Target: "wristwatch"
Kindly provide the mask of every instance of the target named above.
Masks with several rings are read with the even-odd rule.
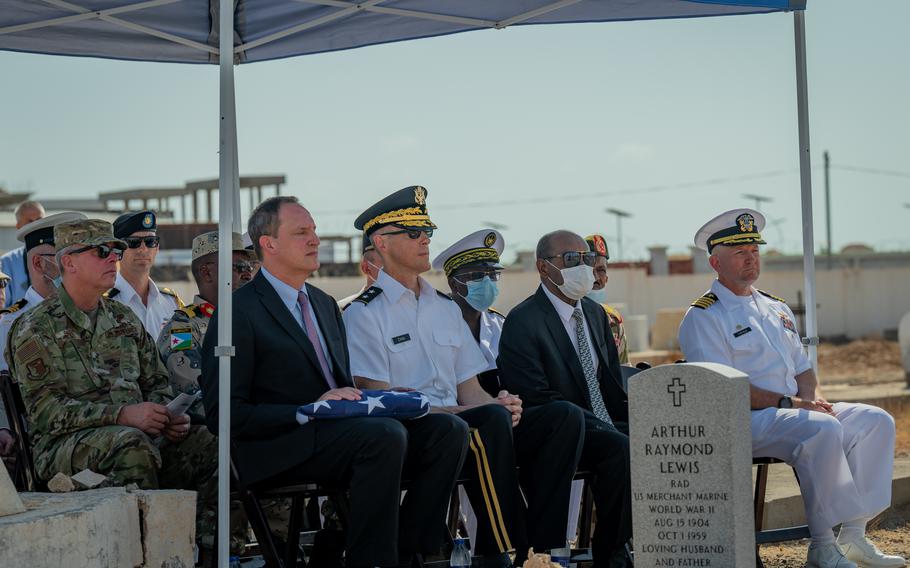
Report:
[[[793,399],[789,396],[784,396],[779,399],[777,404],[778,408],[787,409],[793,409]]]

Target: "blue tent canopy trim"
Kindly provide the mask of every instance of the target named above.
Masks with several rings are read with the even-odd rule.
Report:
[[[503,29],[509,26],[703,17],[805,10],[806,0],[412,0],[238,0],[235,5],[235,59],[239,64],[487,29]],[[218,0],[0,0],[0,50],[62,55],[179,63],[218,64]]]

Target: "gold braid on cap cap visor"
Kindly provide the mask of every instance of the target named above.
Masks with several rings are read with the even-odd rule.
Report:
[[[764,244],[762,237],[757,231],[752,233],[740,233],[717,238],[708,241],[708,246],[712,246],[730,244],[739,244],[759,242],[759,244]]]
[[[444,263],[443,268],[447,276],[450,276],[452,272],[465,265],[473,262],[490,260],[499,263],[499,256],[495,249],[489,248],[476,248],[466,250],[456,254],[451,257]]]
[[[375,217],[364,224],[363,230],[368,231],[374,226],[382,224],[402,223],[407,222],[407,226],[420,227],[436,227],[430,220],[426,210],[420,207],[412,207],[387,212]]]

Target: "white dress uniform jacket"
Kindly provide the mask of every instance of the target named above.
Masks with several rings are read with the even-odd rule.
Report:
[[[816,536],[842,522],[876,515],[890,505],[895,433],[893,418],[881,409],[864,404],[836,403],[831,416],[822,412],[772,407],[751,411],[753,455],[757,457],[776,457],[796,468],[804,500],[810,532]],[[796,376],[810,369],[811,365],[803,349],[792,312],[782,300],[753,288],[750,296],[737,296],[715,279],[710,291],[689,308],[680,326],[679,339],[682,351],[689,362],[713,362],[727,365],[747,373],[752,386],[791,396],[798,394]]]
[[[355,300],[343,313],[348,342],[352,375],[390,383],[394,387],[409,387],[423,392],[429,399],[432,406],[457,406],[457,385],[473,377],[487,368],[487,362],[454,301],[442,295],[421,277],[419,297],[381,270],[374,285],[364,296],[371,296],[376,288],[382,290],[367,301]]]
[[[140,320],[151,337],[156,342],[163,327],[173,315],[174,311],[180,307],[175,296],[161,292],[155,283],[151,279],[147,305],[143,304],[142,299],[124,277],[118,272],[114,287],[118,291],[115,296],[111,291],[113,299],[129,307]]]

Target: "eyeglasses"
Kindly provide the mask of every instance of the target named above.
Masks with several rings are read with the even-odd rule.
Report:
[[[127,245],[129,249],[138,249],[143,242],[147,248],[157,248],[159,245],[160,237],[156,235],[152,236],[140,237],[126,237],[122,239]]]
[[[113,247],[106,245],[98,245],[94,246],[88,246],[71,251],[69,254],[79,254],[91,250],[95,250],[99,259],[107,259],[112,253],[118,260],[122,260],[123,254],[124,253],[123,249]]]
[[[232,267],[233,271],[241,274],[246,272],[253,273],[259,266],[259,262],[255,263],[247,261],[240,261],[232,263]]]
[[[583,261],[585,265],[594,266],[597,256],[595,252],[587,251],[569,251],[561,254],[545,257],[545,259],[562,258],[566,268],[569,268],[577,266]]]
[[[409,238],[415,240],[419,238],[422,234],[426,234],[427,238],[432,238],[435,229],[415,229],[409,228],[380,234],[379,236],[386,236],[402,234],[407,234]]]
[[[468,282],[481,280],[485,277],[489,277],[493,281],[499,281],[501,277],[501,271],[475,271],[471,272],[458,273],[452,276],[453,279],[462,284],[466,284]]]

